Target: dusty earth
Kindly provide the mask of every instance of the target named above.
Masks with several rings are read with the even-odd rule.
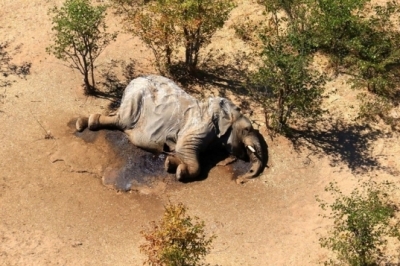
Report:
[[[0,265],[142,265],[144,257],[138,249],[143,240],[140,231],[147,228],[150,221],[159,219],[168,200],[183,203],[189,207],[189,214],[198,216],[205,221],[208,231],[218,236],[206,261],[213,265],[315,265],[326,259],[329,253],[319,247],[318,238],[327,232],[329,222],[317,215],[321,213],[314,196],[329,199],[323,189],[330,181],[336,180],[345,191],[350,191],[358,178],[373,175],[381,179],[396,180],[399,167],[399,152],[398,135],[381,127],[343,126],[339,123],[330,130],[306,132],[305,145],[297,146],[287,139],[280,137],[270,139],[261,123],[260,129],[269,145],[269,164],[261,176],[243,185],[237,185],[233,179],[247,164],[211,167],[203,180],[189,183],[180,183],[162,171],[162,160],[131,146],[122,133],[109,131],[76,133],[72,124],[78,116],[94,112],[106,112],[111,100],[101,98],[85,97],[82,92],[80,75],[44,51],[51,41],[51,25],[47,10],[55,4],[60,5],[63,1],[17,0],[0,0],[1,40],[9,43],[7,51],[16,65],[31,63],[30,75],[19,77],[13,75],[1,78],[12,83],[0,89],[0,137]],[[121,33],[117,41],[108,47],[99,59],[99,69],[119,72],[112,62],[135,62],[134,75],[156,73],[151,63],[152,55],[137,38]],[[355,117],[354,102],[356,93],[349,93],[344,75],[339,77],[326,86],[338,91],[327,100],[335,118],[350,121]],[[232,29],[226,27],[215,36],[211,45],[229,54],[244,48],[243,44],[234,37]],[[244,12],[259,12],[250,1],[243,1],[233,13],[229,23]],[[108,180],[102,180],[103,175],[119,167],[117,188]],[[121,28],[117,18],[109,18],[110,29]],[[124,192],[128,181],[132,183],[129,192]]]

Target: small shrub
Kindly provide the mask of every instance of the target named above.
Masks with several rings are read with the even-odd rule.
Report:
[[[255,24],[249,19],[234,24],[236,35],[258,51],[260,51],[259,41],[261,41],[263,63],[257,74],[249,79],[256,84],[256,96],[267,109],[266,117],[267,123],[272,123],[272,128],[279,132],[286,127],[285,123],[290,124],[291,116],[296,114],[295,107],[291,107],[285,99],[289,87],[296,88],[301,84],[316,90],[301,90],[307,92],[307,98],[300,94],[294,89],[295,93],[300,95],[299,99],[311,99],[313,109],[309,109],[313,114],[320,103],[321,89],[326,79],[309,67],[309,63],[316,52],[328,57],[336,74],[345,73],[350,76],[349,82],[353,87],[366,89],[374,97],[369,97],[368,102],[362,102],[360,118],[376,117],[375,113],[393,127],[396,119],[384,115],[389,114],[389,109],[400,104],[399,86],[400,82],[400,33],[398,29],[400,9],[398,1],[389,0],[384,3],[375,3],[376,1],[364,0],[259,0],[258,3],[265,6],[265,16],[264,25]],[[257,62],[260,54],[255,54],[252,62]],[[262,32],[259,40],[253,38],[258,32]],[[308,101],[300,101],[293,105],[302,105]],[[304,123],[304,116],[296,120]],[[296,76],[295,72],[307,74]],[[294,66],[293,70],[286,71]],[[285,111],[288,115],[285,120]],[[304,76],[304,82],[300,81]]]
[[[378,122],[379,119],[383,119],[386,123],[390,122],[385,120],[389,119],[389,113],[392,107],[390,101],[385,98],[374,95],[370,95],[366,93],[360,93],[357,97],[361,104],[358,118],[364,121],[369,122]]]
[[[287,132],[291,124],[298,122],[297,124],[315,121],[323,112],[321,106],[323,98],[324,86],[327,80],[326,76],[311,68],[311,62],[312,58],[307,50],[300,48],[305,46],[306,39],[299,27],[302,23],[304,10],[298,9],[291,9],[292,20],[287,20],[287,18],[278,14],[279,10],[274,6],[267,5],[266,9],[272,13],[269,25],[264,29],[264,33],[260,36],[263,47],[261,54],[262,63],[256,72],[250,75],[250,80],[252,91],[264,108],[267,126],[275,132],[282,133]]]
[[[318,49],[329,55],[336,71],[339,72],[339,68],[343,63],[344,58],[350,54],[349,43],[350,45],[352,39],[359,35],[359,29],[361,21],[361,17],[360,13],[369,0],[346,0],[342,1],[330,0],[316,0],[311,10],[310,25],[312,28],[313,36],[312,34],[313,43]]]
[[[397,1],[388,1],[384,4],[377,4],[369,0],[347,0],[343,1],[329,0],[318,0],[311,12],[310,27],[312,34],[310,43],[316,48],[328,55],[337,73],[346,73],[351,75],[350,83],[353,87],[366,89],[375,96],[373,109],[379,105],[381,110],[386,109],[398,104],[400,99],[398,94],[400,55],[400,34],[398,30],[400,9]],[[385,122],[393,123],[390,117],[382,117]],[[365,117],[366,113],[361,112],[360,117]],[[369,111],[363,107],[360,111]],[[371,106],[371,101],[367,105]]]
[[[253,21],[248,18],[250,17],[246,17],[244,20],[244,22],[237,22],[232,25],[233,30],[234,28],[235,34],[236,36],[243,41],[246,42],[252,41],[254,39],[253,35],[254,33],[257,29],[257,25],[255,25]]]
[[[183,47],[185,51],[184,63],[187,71],[192,74],[197,70],[199,59],[199,53],[201,48],[210,43],[211,38],[218,28],[222,27],[234,5],[232,1],[228,0],[165,0],[145,1],[125,0],[112,0],[120,13],[125,14],[124,21],[127,30],[140,37],[149,48],[153,51],[156,61],[156,65],[161,73],[168,72],[173,62],[173,56],[179,48]]]
[[[317,197],[317,200],[324,211],[329,211],[329,215],[323,215],[323,218],[333,219],[333,227],[328,236],[320,238],[320,243],[322,247],[329,249],[335,253],[336,258],[325,262],[325,265],[352,265],[356,266],[377,265],[387,258],[384,253],[389,239],[400,240],[400,226],[395,216],[398,212],[398,207],[390,200],[390,193],[396,188],[393,183],[387,182],[378,183],[371,180],[362,183],[348,195],[345,195],[338,187],[336,183],[332,183],[324,189],[331,194],[335,200],[330,205]]]
[[[169,203],[165,207],[163,218],[158,223],[152,222],[150,230],[141,232],[147,242],[140,246],[140,250],[148,256],[145,264],[152,265],[184,266],[195,265],[201,265],[202,258],[210,252],[211,244],[215,237],[214,235],[207,237],[205,230],[205,224],[196,217],[192,218],[186,214],[187,208],[181,203],[176,205]]]
[[[116,34],[111,34],[106,32],[107,28],[105,22],[106,6],[102,5],[96,6],[92,6],[89,0],[66,0],[61,8],[54,7],[48,11],[53,16],[52,21],[53,25],[52,29],[55,33],[54,43],[46,49],[48,53],[52,54],[57,58],[71,63],[70,67],[78,70],[84,77],[85,92],[89,94],[95,92],[94,63],[100,54],[109,43],[116,39]]]

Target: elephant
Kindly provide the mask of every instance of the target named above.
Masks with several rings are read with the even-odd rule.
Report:
[[[180,181],[192,180],[199,176],[201,169],[199,158],[205,154],[210,147],[215,147],[217,143],[232,155],[218,165],[223,165],[229,163],[237,158],[250,161],[251,166],[248,172],[237,178],[237,183],[243,183],[254,177],[258,176],[265,168],[268,153],[263,146],[265,141],[259,132],[253,128],[252,124],[248,118],[242,114],[240,108],[227,99],[220,97],[211,97],[204,101],[200,101],[187,93],[171,80],[162,76],[148,75],[133,79],[125,89],[118,110],[112,115],[91,114],[87,117],[79,117],[76,122],[76,130],[81,132],[87,128],[90,130],[115,129],[123,131],[135,146],[156,154],[166,153],[164,166],[167,171],[176,173],[176,179]]]

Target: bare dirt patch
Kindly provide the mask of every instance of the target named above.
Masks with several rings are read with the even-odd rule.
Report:
[[[140,232],[151,221],[160,218],[165,203],[169,200],[186,204],[191,215],[196,215],[205,221],[209,231],[217,235],[214,247],[207,260],[213,265],[315,265],[326,258],[326,252],[319,247],[318,237],[325,232],[329,222],[318,216],[319,208],[314,195],[324,195],[323,189],[329,181],[336,180],[345,191],[349,191],[360,176],[356,169],[367,169],[363,174],[377,175],[384,179],[396,180],[399,167],[399,136],[387,132],[357,128],[344,129],[339,126],[330,132],[304,132],[306,142],[300,145],[281,137],[271,140],[261,127],[269,147],[269,164],[261,176],[243,185],[237,185],[234,180],[236,170],[246,166],[210,167],[204,180],[181,184],[162,171],[162,159],[136,149],[127,143],[121,132],[108,131],[76,133],[73,127],[73,118],[90,113],[106,112],[111,100],[82,96],[81,77],[44,51],[49,44],[51,24],[46,11],[54,4],[61,4],[62,0],[46,1],[34,0],[30,1],[16,0],[12,1],[0,1],[1,38],[9,42],[15,64],[32,63],[30,74],[24,78],[10,77],[13,81],[11,85],[0,89],[0,122],[2,126],[0,152],[0,265],[141,265],[144,257],[138,252],[142,239]],[[136,75],[156,72],[150,63],[151,54],[136,37],[121,34],[116,42],[104,51],[100,59],[100,67],[110,66],[113,60],[128,62],[134,61]],[[349,102],[355,97],[346,93],[345,84],[340,80],[329,85],[337,87],[339,92],[330,103],[339,115],[348,116]],[[216,35],[213,45],[239,50],[244,47],[233,36],[231,31],[227,30]],[[112,17],[108,23],[118,29],[119,21]],[[131,186],[130,192],[121,192],[129,182]],[[249,5],[244,2],[235,13]]]

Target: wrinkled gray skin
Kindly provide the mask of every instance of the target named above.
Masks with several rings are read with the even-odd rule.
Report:
[[[78,131],[83,131],[87,126],[91,131],[106,128],[112,128],[124,131],[134,145],[154,153],[168,153],[165,163],[165,168],[169,171],[176,171],[177,180],[196,178],[200,173],[199,156],[212,145],[219,141],[230,154],[239,158],[244,158],[247,154],[252,164],[251,169],[245,174],[237,179],[237,183],[242,183],[260,174],[263,169],[266,156],[261,148],[260,137],[253,128],[249,119],[242,115],[239,108],[227,99],[219,97],[213,97],[203,102],[198,101],[178,87],[173,81],[161,76],[150,75],[132,80],[125,90],[120,107],[114,116],[106,116],[92,113],[89,117],[82,117],[77,120],[76,127]]]

